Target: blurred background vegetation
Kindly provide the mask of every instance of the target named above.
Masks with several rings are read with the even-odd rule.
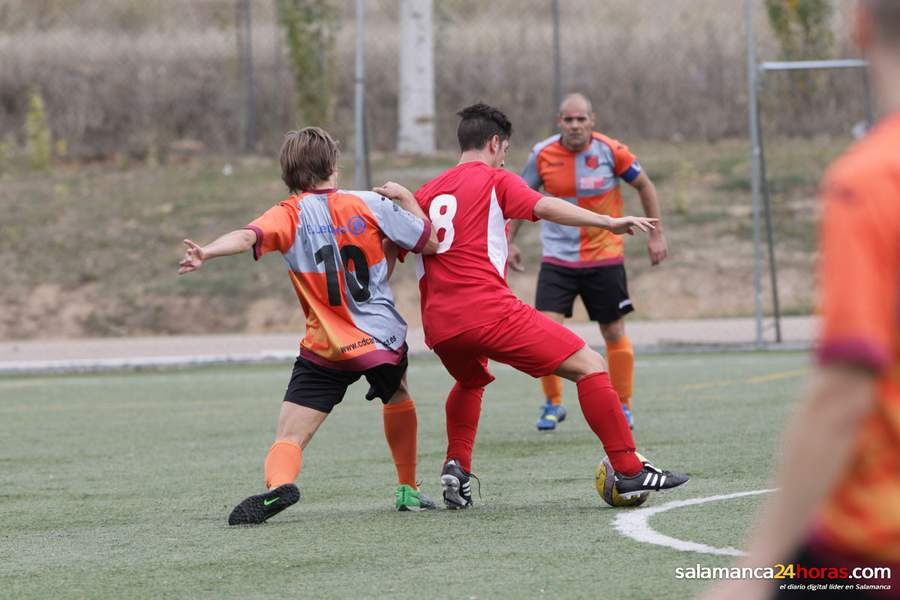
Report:
[[[247,257],[212,263],[204,273],[182,279],[174,276],[183,236],[203,242],[247,222],[285,195],[275,159],[284,131],[308,124],[322,125],[339,138],[346,153],[353,147],[354,2],[347,0],[133,0],[0,0],[0,264],[0,338],[299,330],[303,322],[278,258],[268,257],[257,266]],[[752,312],[746,45],[741,2],[724,11],[722,0],[563,0],[560,4],[562,91],[583,91],[594,100],[598,129],[629,144],[660,188],[672,258],[661,267],[650,270],[641,239],[628,240],[630,282],[640,318],[746,315]],[[435,88],[438,155],[429,158],[397,156],[399,0],[367,0],[365,42],[367,119],[374,181],[394,178],[414,188],[454,160],[456,110],[481,100],[505,109],[514,123],[512,170],[521,168],[531,145],[554,132],[551,0],[439,0],[434,3]],[[859,72],[770,76],[761,95],[785,312],[805,313],[812,309],[816,185],[827,162],[851,142],[850,131],[866,113]],[[849,3],[820,0],[758,0],[756,22],[760,60],[853,57],[847,33]],[[510,278],[514,289],[530,302],[540,252],[536,226],[522,232],[530,271]],[[415,324],[418,298],[413,275],[404,266],[394,283],[402,311]],[[635,196],[626,191],[629,212],[641,212]],[[349,153],[341,172],[353,173]]]

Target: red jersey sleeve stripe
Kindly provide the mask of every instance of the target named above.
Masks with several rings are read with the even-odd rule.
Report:
[[[424,224],[423,231],[420,237],[414,246],[411,251],[415,253],[420,253],[425,246],[430,237],[432,226],[428,220],[423,220]]]
[[[891,361],[889,351],[867,340],[846,338],[838,340],[828,341],[818,346],[815,353],[819,365],[852,364],[867,368],[877,373],[881,373],[889,367]]]
[[[243,228],[255,232],[257,238],[256,242],[253,246],[253,256],[254,260],[259,260],[262,254],[261,250],[263,242],[264,234],[261,228],[254,225],[249,225]]]

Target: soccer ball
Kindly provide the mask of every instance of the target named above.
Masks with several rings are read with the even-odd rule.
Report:
[[[613,507],[636,507],[641,505],[646,501],[649,496],[650,492],[646,492],[634,497],[624,498],[620,497],[614,485],[615,481],[614,470],[608,456],[604,456],[602,460],[597,467],[595,481],[597,491],[606,503]],[[641,462],[647,461],[642,455],[636,454]]]

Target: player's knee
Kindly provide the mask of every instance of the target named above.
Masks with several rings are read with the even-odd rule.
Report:
[[[585,351],[583,361],[584,363],[581,370],[581,376],[584,376],[600,372],[606,371],[607,369],[605,361],[602,355],[586,345],[583,350]]]
[[[397,389],[386,404],[389,405],[399,404],[411,399],[405,375],[404,375],[399,384]]]
[[[401,387],[393,394],[386,404],[389,405],[401,404],[411,399],[411,397],[408,391],[405,387]]]
[[[606,364],[602,356],[586,344],[578,351],[567,359],[563,363],[555,373],[560,376],[576,382],[583,377],[592,374],[606,371]]]
[[[609,343],[614,343],[620,341],[625,335],[625,328],[623,318],[608,324],[601,324],[600,327],[601,333],[605,341]]]

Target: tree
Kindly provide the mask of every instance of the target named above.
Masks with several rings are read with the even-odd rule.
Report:
[[[29,105],[25,123],[26,135],[26,145],[30,168],[41,171],[49,169],[52,156],[52,135],[47,120],[44,100],[38,91],[32,91],[29,100]]]
[[[782,58],[786,60],[796,60],[828,57],[831,53],[834,40],[831,24],[833,5],[831,0],[766,0],[766,9],[770,24],[781,48]]]
[[[781,49],[781,59],[791,61],[831,58],[833,54],[834,35],[831,26],[833,7],[832,0],[766,0],[765,4],[769,22]],[[789,73],[775,84],[776,98],[780,98],[778,112],[782,120],[781,129],[786,132],[797,126],[801,131],[807,128],[811,116],[810,105],[825,83],[824,74],[801,71]]]
[[[277,0],[279,22],[283,28],[293,68],[295,90],[297,95],[297,107],[303,123],[310,124],[323,124],[328,122],[332,114],[332,97],[331,78],[335,32],[338,23],[336,11],[328,0]]]

